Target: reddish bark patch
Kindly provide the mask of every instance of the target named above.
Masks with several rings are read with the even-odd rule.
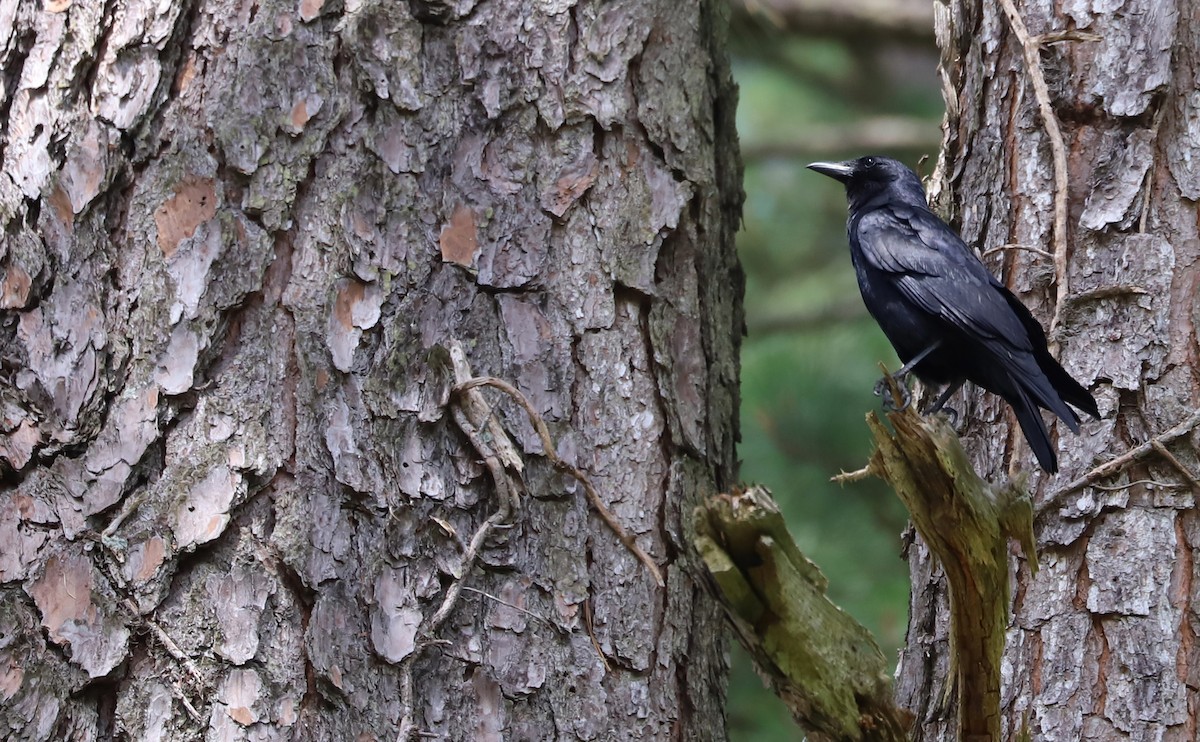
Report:
[[[354,308],[363,300],[366,287],[364,283],[354,280],[347,280],[343,285],[336,297],[334,308],[334,316],[339,328],[348,331],[354,327]]]
[[[22,419],[16,428],[0,437],[0,459],[7,460],[10,466],[19,471],[25,467],[31,459],[33,451],[41,444],[42,435],[37,426],[27,419]]]
[[[563,217],[572,204],[591,188],[598,176],[598,163],[594,156],[589,152],[587,157],[575,166],[563,172],[555,182],[553,188],[547,193],[543,194],[542,201],[542,207],[559,218]]]
[[[310,118],[306,100],[300,99],[293,107],[290,114],[290,120],[293,127],[297,130],[302,130]]]
[[[307,22],[316,18],[320,13],[324,4],[324,0],[302,0],[300,7],[300,16],[303,21]]]
[[[59,184],[49,193],[48,202],[57,220],[63,227],[64,231],[69,234],[73,233],[75,213],[70,196],[63,186]]]
[[[158,536],[154,536],[145,542],[141,549],[136,550],[136,555],[132,558],[137,561],[134,577],[134,581],[139,584],[146,583],[157,571],[158,567],[162,564],[165,554],[165,547],[163,539]]]
[[[453,213],[449,221],[442,229],[440,236],[440,244],[443,261],[452,262],[467,267],[472,266],[478,249],[477,228],[474,212],[466,205],[459,205]]]
[[[180,93],[186,90],[196,75],[196,56],[190,53],[185,60],[182,68],[177,78],[177,86]]]
[[[1176,673],[1181,682],[1186,684],[1193,681],[1191,666],[1194,660],[1196,638],[1191,621],[1192,613],[1190,600],[1193,593],[1193,579],[1194,571],[1192,546],[1189,542],[1187,531],[1183,521],[1186,515],[1175,517],[1175,526],[1177,553],[1171,591],[1171,603],[1180,610],[1179,645],[1176,657]],[[1196,722],[1194,715],[1188,714],[1193,727]],[[1194,731],[1188,738],[1195,739]]]
[[[19,266],[15,265],[10,265],[4,276],[3,280],[0,284],[0,308],[7,309],[23,308],[27,305],[31,286],[31,279],[28,273]]]
[[[181,241],[192,236],[200,225],[215,215],[216,203],[215,180],[207,178],[190,177],[182,181],[176,188],[173,196],[165,201],[155,212],[154,216],[158,234],[158,243],[164,255],[169,258],[174,255]]]
[[[91,601],[92,577],[89,563],[83,558],[63,559],[56,555],[48,559],[42,577],[34,583],[29,591],[42,615],[42,624],[56,642],[62,643],[69,640],[58,632],[65,623],[72,622],[92,623],[94,611]]]
[[[10,657],[7,660],[7,667],[0,668],[0,698],[7,701],[13,697],[21,686],[24,675],[23,669]]]

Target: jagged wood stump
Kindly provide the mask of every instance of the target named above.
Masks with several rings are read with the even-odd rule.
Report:
[[[957,692],[959,740],[996,740],[1000,738],[1000,666],[1008,620],[1009,588],[1009,538],[1019,542],[1033,572],[1037,569],[1032,509],[1023,474],[1000,486],[980,479],[969,462],[957,435],[943,416],[924,419],[911,408],[886,414],[891,430],[872,412],[866,417],[877,446],[865,471],[834,478],[846,482],[870,474],[887,481],[910,512],[914,526],[942,566],[949,585],[951,624],[951,673]]]

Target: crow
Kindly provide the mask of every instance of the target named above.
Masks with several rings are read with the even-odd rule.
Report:
[[[896,351],[904,366],[892,376],[902,382],[910,371],[928,385],[947,387],[925,412],[936,413],[966,380],[1000,397],[1010,405],[1040,466],[1049,473],[1057,472],[1057,458],[1038,407],[1047,409],[1063,420],[1073,433],[1078,433],[1080,419],[1067,403],[1098,419],[1099,413],[1095,398],[1049,354],[1044,329],[1021,302],[995,278],[955,232],[928,208],[921,182],[914,172],[893,158],[868,156],[842,162],[815,162],[806,167],[844,183],[849,207],[847,228],[851,257],[864,303]]]

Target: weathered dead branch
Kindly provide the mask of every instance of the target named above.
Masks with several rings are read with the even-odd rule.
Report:
[[[866,470],[888,483],[908,509],[916,529],[941,564],[949,585],[951,620],[951,674],[957,693],[959,738],[1000,739],[1000,666],[1008,620],[1009,564],[1008,539],[1018,540],[1033,572],[1037,569],[1031,504],[1022,476],[997,487],[976,475],[957,436],[943,415],[926,420],[911,408],[886,415],[893,429],[889,430],[873,411],[866,418],[877,445]],[[858,472],[834,479],[853,482]],[[893,381],[893,397],[899,393]]]
[[[791,138],[771,141],[747,141],[742,144],[742,158],[748,163],[770,158],[824,157],[849,152],[889,152],[908,150],[935,152],[939,144],[937,120],[914,117],[880,116],[853,122],[831,125],[808,124]]]
[[[911,719],[893,704],[886,660],[868,631],[825,597],[827,581],[818,568],[801,553],[789,535],[780,512],[766,489],[756,486],[743,491],[715,496],[694,512],[695,544],[709,571],[716,593],[742,645],[750,652],[760,672],[812,740],[904,740]]]

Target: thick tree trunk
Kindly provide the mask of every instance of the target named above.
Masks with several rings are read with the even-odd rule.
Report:
[[[396,739],[401,728],[445,739],[722,739],[725,658],[721,616],[690,574],[682,518],[701,495],[728,487],[734,472],[741,277],[731,243],[741,199],[722,3],[626,2],[204,2],[0,1],[0,74],[4,119],[0,185],[3,406],[0,442],[0,736],[16,739]],[[581,484],[553,468],[525,412],[505,393],[480,387],[494,430],[456,425],[448,349],[459,342],[474,373],[511,381],[545,422],[561,457],[584,472],[620,523],[663,570],[665,589],[588,507]],[[469,540],[502,504],[488,452],[507,434],[516,442],[506,472],[524,468],[520,509],[491,531],[471,569]]]
[[[945,148],[935,179],[936,202],[952,215],[969,243],[987,251],[1004,245],[1034,246],[1051,256],[1011,247],[986,254],[985,260],[1048,325],[1065,367],[1095,393],[1104,419],[1086,422],[1078,438],[1056,421],[1062,471],[1055,477],[1039,472],[1004,405],[995,397],[972,391],[965,400],[965,439],[980,472],[998,481],[1015,468],[1031,471],[1041,569],[1035,577],[1015,555],[1016,581],[1002,673],[1003,739],[1027,729],[1033,739],[1196,739],[1200,658],[1196,645],[1200,521],[1195,510],[1200,372],[1197,344],[1200,170],[1200,5],[1194,0],[1136,0],[1122,4],[1017,2],[1006,12],[1005,3],[953,2],[938,12],[948,108]],[[917,714],[920,739],[954,739],[954,711],[941,706],[948,659],[945,581],[920,542],[908,549],[914,583],[909,638],[899,673],[898,698]],[[1137,454],[1089,477],[1095,468],[1132,450]],[[1061,167],[1056,167],[1055,127],[1061,130]],[[1056,238],[1055,212],[1062,203],[1062,235]],[[1069,38],[1037,37],[1078,28]]]

